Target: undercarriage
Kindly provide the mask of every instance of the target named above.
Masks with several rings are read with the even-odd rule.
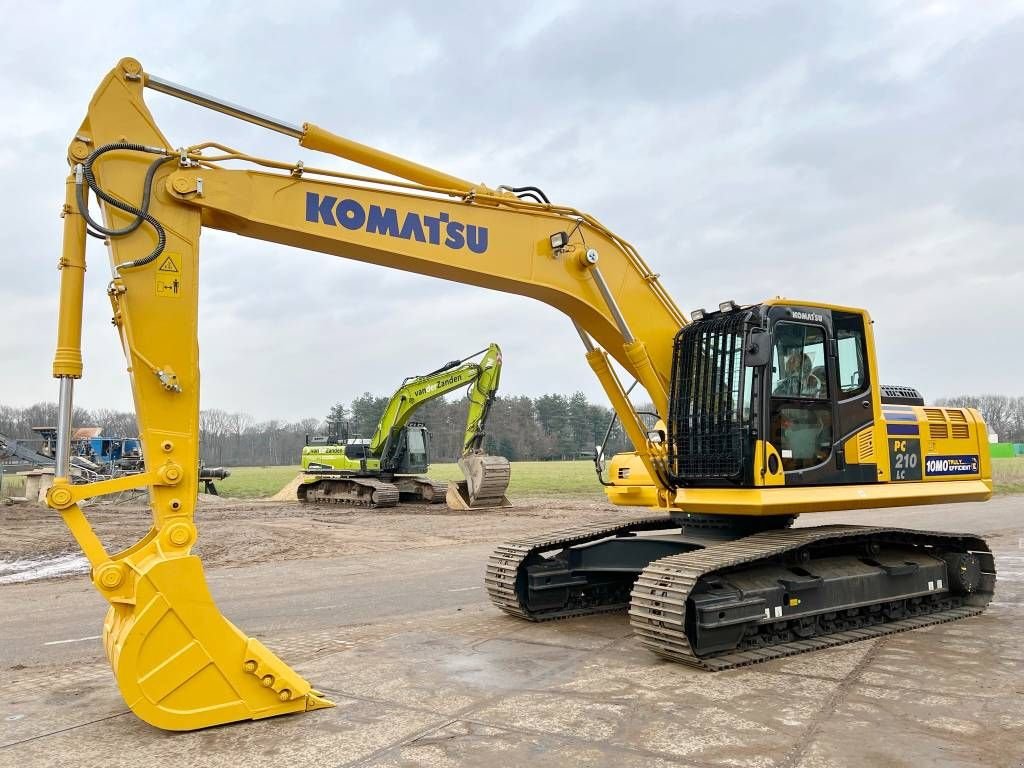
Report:
[[[791,529],[794,516],[742,519],[680,514],[634,521],[591,525],[501,544],[487,563],[486,586],[492,601],[510,615],[535,621],[628,610],[632,627],[641,644],[662,657],[710,670],[725,669],[962,618],[982,612],[991,599],[995,581],[994,561],[986,543],[977,536],[889,528],[836,525]]]
[[[344,472],[319,470],[309,473],[316,477],[317,481],[299,484],[297,491],[298,499],[303,502],[321,504],[336,504],[344,506],[378,508],[394,507],[400,503],[418,503],[437,504],[445,501],[447,484],[433,481],[425,477],[414,476],[368,477]]]

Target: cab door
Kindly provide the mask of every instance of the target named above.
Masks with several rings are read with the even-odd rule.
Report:
[[[845,465],[845,457],[842,453],[842,447],[849,438],[874,422],[871,393],[872,381],[871,358],[868,352],[865,315],[861,313],[833,310],[831,314],[835,353],[834,379],[833,386],[836,393],[836,441],[837,463],[847,482],[877,482],[877,465]]]
[[[829,360],[829,330],[825,315],[819,310],[809,311],[777,307],[772,310],[773,355],[770,362],[771,374],[767,379],[769,406],[768,438],[780,454],[787,485],[812,482],[831,461],[834,443],[834,408]]]
[[[780,455],[787,485],[814,485],[856,483],[877,480],[873,467],[847,464],[841,448],[845,440],[871,422],[870,389],[862,316],[814,307],[791,307],[775,306],[770,311],[773,345],[770,376],[766,376],[767,432],[769,439]]]

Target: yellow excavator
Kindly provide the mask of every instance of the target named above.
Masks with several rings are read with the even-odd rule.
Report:
[[[610,459],[606,491],[614,504],[649,507],[658,514],[643,520],[616,519],[501,544],[487,564],[485,582],[492,601],[506,613],[534,621],[626,609],[639,641],[656,654],[704,669],[724,669],[968,616],[982,611],[992,596],[996,573],[989,547],[978,536],[863,526],[789,527],[797,515],[836,510],[904,506],[989,499],[992,488],[985,424],[974,409],[927,407],[914,389],[880,384],[872,322],[864,310],[781,297],[750,306],[724,301],[714,310],[683,314],[633,247],[589,214],[551,201],[538,187],[479,185],[332,134],[316,125],[283,122],[156,77],[126,57],[102,80],[69,147],[57,345],[53,373],[60,385],[57,478],[48,496],[91,563],[93,584],[110,604],[102,638],[120,690],[133,712],[156,727],[181,730],[327,707],[331,703],[269,649],[231,624],[216,607],[195,554],[199,385],[197,313],[200,232],[205,227],[534,298],[566,313],[635,450]],[[74,486],[68,471],[73,382],[83,374],[80,343],[87,236],[89,232],[107,240],[113,273],[107,292],[128,364],[146,459],[144,474]],[[383,178],[260,158],[212,141],[179,148],[161,133],[142,96],[147,87],[293,137],[303,146],[389,174]],[[123,552],[109,554],[91,530],[79,502],[97,495],[149,486],[153,528]],[[613,360],[648,393],[658,419],[646,424],[631,403]],[[91,196],[99,200],[100,217],[87,206]]]

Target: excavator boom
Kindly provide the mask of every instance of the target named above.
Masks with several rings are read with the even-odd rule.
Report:
[[[61,515],[91,563],[93,583],[110,604],[103,640],[123,696],[135,713],[151,724],[168,729],[189,729],[331,705],[266,647],[231,625],[214,606],[199,560],[190,553],[198,534],[193,519],[197,494],[199,379],[197,332],[199,237],[205,227],[535,297],[570,314],[588,347],[588,358],[623,414],[624,424],[638,446],[646,444],[639,419],[627,417],[628,405],[605,353],[590,340],[597,340],[664,403],[671,355],[670,337],[685,320],[635,251],[591,217],[568,207],[534,204],[506,191],[492,190],[349,141],[310,124],[299,127],[260,116],[146,74],[137,60],[124,58],[100,83],[67,153],[73,170],[66,183],[59,317],[53,375],[60,381],[56,478],[47,500]],[[83,485],[70,484],[69,447],[74,380],[82,376],[81,336],[87,228],[107,239],[113,277],[108,290],[114,320],[128,364],[147,469],[139,475]],[[266,171],[226,170],[222,162],[247,157],[213,142],[180,151],[161,132],[142,98],[146,86],[296,137],[302,146],[348,158],[410,181],[384,182],[291,164],[252,160]],[[78,502],[107,493],[148,485],[154,524],[141,540],[123,552],[109,553],[92,530]],[[87,209],[90,193],[101,199],[101,219]],[[640,338],[660,339],[650,351]],[[648,451],[639,454],[655,474]],[[564,239],[553,252],[552,235]],[[628,327],[628,345],[618,343]]]

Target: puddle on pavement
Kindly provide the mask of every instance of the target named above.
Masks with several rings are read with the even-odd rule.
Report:
[[[64,554],[55,556],[9,560],[0,560],[0,585],[26,582],[88,572],[89,564],[86,558],[80,554]]]

